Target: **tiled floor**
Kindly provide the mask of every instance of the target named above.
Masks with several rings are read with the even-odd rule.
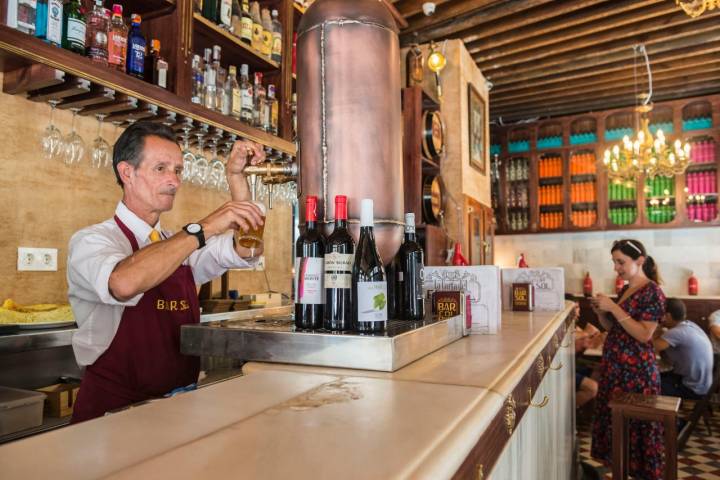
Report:
[[[711,421],[712,436],[708,436],[707,430],[703,422],[696,427],[684,450],[678,454],[678,478],[688,480],[720,480],[720,406],[714,405],[714,415]],[[590,457],[591,433],[590,435],[591,425],[589,420],[578,417],[578,439],[581,459],[594,467],[607,479],[613,478],[609,470]],[[691,402],[684,402],[682,407],[683,415],[687,414],[687,409],[692,407]]]

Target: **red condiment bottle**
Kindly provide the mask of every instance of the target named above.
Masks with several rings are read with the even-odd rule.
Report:
[[[621,276],[618,275],[616,278],[615,285],[615,293],[619,295],[625,284],[625,283]]]
[[[593,286],[591,276],[590,278],[589,272],[586,272],[586,275],[583,281],[583,295],[586,297],[591,297],[592,295]]]
[[[697,278],[694,275],[692,271],[691,274],[688,280],[688,295],[690,295],[694,296],[698,295],[699,287]]]
[[[461,251],[461,245],[459,242],[455,242],[454,251],[452,259],[452,266],[467,266],[470,264],[467,260],[463,255]]]
[[[518,267],[521,268],[528,268],[528,265],[525,260],[524,253],[521,253],[518,262]]]

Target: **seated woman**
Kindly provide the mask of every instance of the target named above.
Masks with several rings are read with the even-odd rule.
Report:
[[[672,364],[673,371],[661,374],[661,394],[691,399],[697,399],[706,394],[712,385],[713,359],[713,352],[711,343],[704,331],[695,323],[686,319],[686,308],[681,299],[671,298],[666,301],[666,314],[663,319],[663,323],[668,329],[653,341],[656,352],[662,352]]]

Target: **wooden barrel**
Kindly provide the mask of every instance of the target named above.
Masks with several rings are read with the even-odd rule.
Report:
[[[433,111],[429,110],[424,112],[423,117],[422,150],[426,158],[434,160],[438,160],[442,153],[444,148],[444,124],[439,111]]]

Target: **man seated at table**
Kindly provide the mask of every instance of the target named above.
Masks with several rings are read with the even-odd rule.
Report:
[[[716,310],[710,314],[708,319],[709,321],[710,339],[713,346],[713,352],[720,355],[720,310]]]
[[[704,331],[695,323],[686,319],[686,308],[681,299],[669,298],[666,302],[666,313],[662,324],[669,329],[661,333],[654,341],[654,345],[657,352],[662,352],[672,365],[672,371],[661,374],[661,394],[691,399],[697,399],[706,394],[711,387],[713,366],[713,352],[711,343]]]
[[[597,396],[598,390],[598,384],[596,380],[591,378],[592,368],[578,365],[576,369],[575,385],[576,389],[576,409],[581,407]],[[590,323],[587,323],[584,330],[578,327],[575,328],[575,349],[576,355],[580,354],[589,348],[596,348],[602,344],[602,336],[599,330]]]

